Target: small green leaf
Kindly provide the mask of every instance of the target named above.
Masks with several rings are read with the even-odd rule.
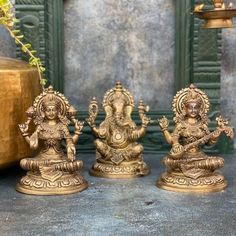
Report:
[[[21,35],[18,35],[16,37],[19,39],[21,39],[25,36]]]
[[[25,45],[21,47],[21,50],[26,53],[27,51],[27,47],[25,47]]]
[[[21,31],[19,30],[12,30],[12,33],[17,34]]]
[[[15,18],[13,18],[13,22],[15,23],[19,23],[21,21]]]
[[[40,84],[44,86],[45,84],[46,86],[47,80],[45,79],[41,79],[40,82]]]
[[[37,66],[38,62],[38,58],[32,58],[32,60],[29,60],[29,64],[35,66]]]
[[[41,66],[39,67],[42,73],[43,72],[45,71],[45,68]]]
[[[27,49],[31,47],[31,44],[27,43],[28,44],[24,44],[24,45]]]

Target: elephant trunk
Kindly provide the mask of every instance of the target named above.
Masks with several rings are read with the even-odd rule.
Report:
[[[124,118],[122,114],[120,113],[116,113],[115,116],[115,120],[116,124],[120,127],[123,127],[124,125]]]

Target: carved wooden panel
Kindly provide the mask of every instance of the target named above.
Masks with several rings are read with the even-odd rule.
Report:
[[[21,21],[17,24],[16,28],[21,30],[23,33],[27,42],[31,42],[33,48],[37,49],[38,53],[38,55],[41,59],[44,64],[45,64],[46,55],[45,54],[45,37],[44,33],[46,29],[45,26],[45,11],[44,0],[26,1],[28,0],[16,0],[16,17]],[[25,56],[20,49],[21,48],[17,48],[17,57],[23,57],[23,59],[26,59]]]
[[[33,47],[38,51],[38,55],[46,67],[45,76],[49,83],[53,85],[55,89],[63,91],[64,71],[64,50],[63,27],[63,0],[16,0],[15,4],[16,10],[16,16],[20,21],[17,26],[25,36],[25,40],[31,43]],[[19,48],[17,50],[17,56],[20,58],[26,59]]]
[[[193,23],[193,52],[192,61],[193,59],[192,71],[193,77],[192,82],[196,84],[199,88],[204,90],[208,95],[210,99],[211,105],[211,111],[215,112],[220,110],[220,87],[221,65],[221,30],[215,29],[202,29],[201,26],[203,21],[197,18],[194,18]],[[208,5],[212,3],[210,0],[205,0],[204,4]],[[200,4],[199,0],[195,4]]]

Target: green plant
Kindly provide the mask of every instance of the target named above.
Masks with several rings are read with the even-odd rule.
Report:
[[[14,27],[15,23],[18,21],[14,16],[12,3],[8,0],[0,0],[0,24],[4,25],[5,27],[9,32],[12,38],[14,38],[16,44],[20,46],[22,51],[27,54],[29,55],[29,64],[32,66],[36,66],[39,74],[40,85],[41,84],[43,88],[46,83],[47,82],[45,78],[43,78],[43,73],[45,69],[40,59],[36,56],[34,55],[38,52],[35,50],[33,50],[31,44],[27,43],[23,43],[22,40],[25,36],[21,34],[19,30],[15,30]]]

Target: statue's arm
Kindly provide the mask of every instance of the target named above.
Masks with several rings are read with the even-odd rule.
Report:
[[[140,120],[141,118],[141,127],[134,130],[131,130],[129,140],[130,138],[133,142],[134,141],[144,136],[145,135],[148,124],[152,121],[151,120],[149,117],[147,117],[145,113],[149,110],[149,107],[144,105],[143,101],[141,100],[140,99],[138,109]]]
[[[18,125],[20,130],[21,134],[29,145],[30,145],[30,137],[28,132],[29,128],[29,122],[24,122],[26,123],[20,124]]]
[[[168,120],[164,115],[158,122],[164,137],[166,141],[170,144],[172,144],[172,137],[168,130],[169,122]]]
[[[97,128],[95,122],[90,122],[92,121],[88,119],[90,118],[86,119],[87,122],[93,133],[96,137],[100,137],[100,128]]]
[[[159,125],[161,129],[161,130],[163,133],[163,135],[166,141],[170,144],[174,145],[179,143],[179,134],[180,124],[177,124],[172,134],[168,131],[169,122],[167,118],[164,116],[162,116],[164,117],[159,120]]]
[[[96,125],[95,121],[98,114],[98,104],[96,98],[94,97],[90,103],[89,108],[89,116],[86,120],[87,123],[90,127],[95,136],[98,137],[100,136],[100,132],[99,128],[96,127]]]
[[[39,143],[38,140],[38,134],[40,131],[40,126],[37,126],[36,131],[29,137],[29,141],[30,147],[31,149],[35,150],[37,149],[39,145],[37,144]]]
[[[174,143],[173,142],[173,139],[171,135],[168,130],[162,130],[163,134],[164,137],[166,141],[170,144]]]
[[[35,132],[30,136],[29,136],[28,132],[26,132],[22,133],[22,135],[27,143],[29,144],[30,148],[34,150],[38,148],[39,145],[37,144],[39,143],[38,140],[38,134],[40,131],[40,127],[39,124],[36,128]]]
[[[131,130],[129,137],[129,138],[131,141],[135,141],[144,136],[145,132],[146,134],[147,125],[144,124],[143,123],[141,127],[134,130]]]
[[[29,145],[31,149],[37,149],[38,147],[38,132],[39,134],[41,127],[40,129],[40,125],[37,126],[35,132],[30,136],[28,132],[29,128],[29,122],[25,122],[25,123],[19,125],[19,126],[21,133],[25,140]]]
[[[75,130],[74,134],[72,138],[73,143],[75,144],[77,143],[82,132],[81,132],[83,128],[84,122],[81,122],[77,120],[73,121],[75,122]]]
[[[95,126],[90,126],[91,129],[93,133],[96,137],[99,137],[99,128],[98,128],[94,125]]]
[[[213,131],[213,134],[206,143],[206,145],[213,145],[217,142],[219,137],[221,133],[220,131],[216,129],[217,130]],[[205,135],[209,135],[210,133],[210,132],[207,126],[205,124],[204,127],[203,126],[205,133]]]
[[[97,138],[98,137],[102,139],[104,139],[106,136],[108,128],[109,130],[109,125],[108,123],[104,121],[100,126],[99,128],[93,127],[95,128],[94,131],[93,131]]]
[[[73,139],[74,137],[75,136],[71,137],[69,130],[67,126],[63,126],[64,137],[66,142],[67,152],[67,156],[70,161],[74,161],[75,160],[76,152],[75,143]],[[77,135],[76,133],[75,135]]]
[[[103,138],[102,139],[106,137],[107,130],[109,127],[107,126],[109,126],[108,122],[103,121],[99,127],[100,128],[97,128],[95,122],[91,122],[91,121],[89,118],[87,119],[86,120],[92,131],[95,136],[99,138]]]
[[[145,113],[149,111],[149,107],[144,105],[143,101],[141,100],[140,99],[138,108],[139,116],[140,118],[142,123],[140,128],[134,129],[136,130],[131,130],[130,135],[130,139],[134,141],[144,136],[145,135],[148,124],[152,121],[151,120],[149,117],[147,117]]]
[[[234,138],[234,132],[232,128],[232,127],[229,126],[229,121],[221,116],[220,116],[216,118],[217,126],[215,130],[213,131],[211,136],[208,142],[210,144],[215,144],[218,140],[222,132],[223,132],[227,135],[226,136],[232,139]]]

